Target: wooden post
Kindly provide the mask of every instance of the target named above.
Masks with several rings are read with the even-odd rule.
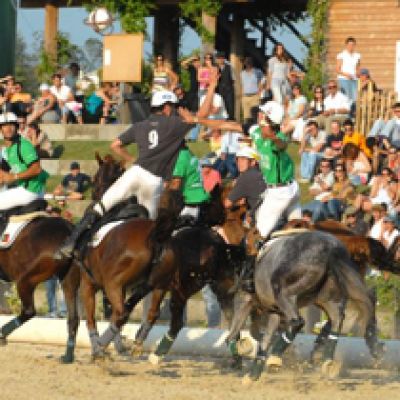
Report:
[[[179,13],[177,7],[159,7],[154,16],[154,42],[153,46],[154,56],[160,54],[164,56],[164,58],[170,62],[173,70],[177,71],[178,63],[179,35]]]
[[[0,1],[0,55],[0,77],[14,74],[15,54],[16,30],[16,11],[9,0],[7,1]]]
[[[48,0],[45,5],[45,18],[44,41],[44,47],[45,51],[49,54],[53,61],[57,61],[57,43],[58,21],[58,7]]]
[[[394,302],[395,310],[393,318],[394,318],[393,323],[393,330],[392,339],[399,339],[400,337],[400,292],[398,288],[393,288],[394,294]]]
[[[235,13],[232,28],[230,61],[235,74],[235,119],[240,121],[241,109],[241,85],[240,74],[242,67],[244,52],[245,35],[244,30],[244,18]]]
[[[202,43],[202,50],[203,54],[210,53],[214,52],[215,46],[216,22],[218,22],[217,21],[215,16],[211,16],[207,14],[204,12],[202,12],[202,23],[204,27],[208,32],[214,36],[214,39],[210,42],[206,42],[203,38]]]

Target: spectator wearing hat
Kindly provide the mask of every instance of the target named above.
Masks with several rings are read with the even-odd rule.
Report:
[[[221,176],[219,172],[213,168],[213,164],[209,158],[205,157],[200,160],[200,163],[204,189],[209,193],[217,186],[222,184]]]
[[[28,124],[33,122],[52,123],[60,123],[60,117],[58,111],[57,113],[58,108],[57,101],[56,97],[51,93],[49,85],[45,83],[42,83],[39,88],[40,93],[40,97],[36,101],[33,106],[33,112],[28,116],[27,121]]]
[[[363,236],[367,235],[369,229],[368,225],[361,216],[356,207],[352,206],[348,206],[345,210],[343,214],[343,224],[348,228],[356,235]]]
[[[358,84],[358,92],[365,93],[366,93],[371,96],[376,92],[380,91],[379,90],[376,85],[376,84],[371,78],[369,70],[365,68],[361,68],[360,71],[359,79]]]
[[[400,232],[396,227],[396,218],[388,215],[383,218],[382,240],[381,238],[381,240],[385,247],[388,249],[390,248],[396,239],[396,238],[400,236]]]
[[[301,156],[301,163],[300,168],[301,178],[304,182],[308,182],[312,179],[317,163],[323,156],[323,149],[326,143],[326,133],[318,128],[318,123],[314,120],[309,120],[306,125],[305,130],[301,144],[299,149],[299,153]]]
[[[57,186],[53,193],[56,196],[60,196],[64,195],[71,200],[79,200],[83,198],[83,194],[87,187],[91,182],[90,177],[80,171],[80,166],[78,162],[75,161],[70,164],[70,173],[65,176],[64,177],[60,185]]]
[[[234,78],[233,71],[230,64],[227,62],[226,57],[224,52],[218,51],[215,57],[218,70],[219,74],[219,80],[217,88],[218,93],[221,95],[224,101],[229,120],[234,120],[235,115],[234,114],[235,109],[234,104],[235,97],[234,84]]]

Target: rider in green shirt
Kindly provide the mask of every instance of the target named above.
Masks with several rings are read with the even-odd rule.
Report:
[[[191,152],[187,147],[180,150],[175,166],[173,170],[172,177],[171,188],[180,188],[183,194],[185,206],[181,213],[181,216],[189,215],[197,219],[199,216],[200,206],[210,200],[210,196],[204,189],[199,161]]]

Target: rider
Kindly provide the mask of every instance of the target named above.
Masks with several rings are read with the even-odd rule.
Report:
[[[8,112],[0,115],[0,125],[1,131],[4,141],[2,155],[4,158],[0,172],[0,186],[7,185],[7,189],[0,192],[0,212],[19,206],[24,206],[39,198],[43,195],[45,183],[48,175],[41,167],[38,155],[34,146],[26,139],[20,136],[17,132],[18,124],[17,117],[12,113]]]
[[[124,147],[132,143],[137,143],[138,151],[138,157],[135,163],[129,168],[124,173],[104,194],[99,202],[92,207],[87,209],[83,218],[77,225],[70,236],[55,255],[55,259],[71,258],[77,242],[82,235],[86,231],[108,211],[118,203],[136,194],[139,203],[143,205],[148,209],[150,218],[155,219],[159,200],[163,185],[163,180],[171,179],[171,174],[180,150],[184,145],[184,138],[186,134],[194,125],[186,123],[180,116],[175,115],[175,105],[177,101],[175,94],[169,91],[159,91],[153,94],[151,101],[151,114],[148,119],[134,124],[110,145],[113,151],[128,163],[133,162],[133,158]],[[210,107],[215,88],[215,84],[209,88],[203,107],[205,109]]]

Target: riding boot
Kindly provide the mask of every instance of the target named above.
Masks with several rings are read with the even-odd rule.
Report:
[[[66,240],[62,246],[58,249],[54,255],[54,260],[59,260],[68,259],[72,257],[77,244],[82,235],[92,228],[92,227],[101,217],[93,208],[87,210],[84,215],[80,222],[76,225],[71,234]]]
[[[242,272],[243,270],[242,277],[241,288],[246,292],[251,294],[255,294],[254,274],[255,262],[256,256],[252,255],[246,255],[245,259],[242,264]]]

